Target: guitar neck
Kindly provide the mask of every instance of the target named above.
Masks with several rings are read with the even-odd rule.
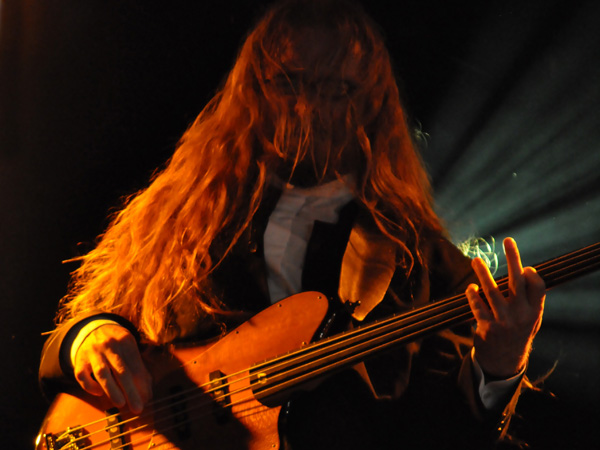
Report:
[[[600,269],[600,242],[589,246],[566,254],[534,266],[545,282],[548,290],[555,287]]]
[[[295,388],[305,383],[351,366],[391,348],[414,341],[424,336],[473,319],[466,296],[462,294],[429,304],[409,312],[392,316],[331,337],[317,342],[283,356],[257,365],[252,368],[253,390],[257,399],[265,398]],[[548,289],[600,269],[600,242],[559,257],[534,266],[544,280]],[[497,280],[498,287],[504,292],[508,292],[508,278],[504,277]]]

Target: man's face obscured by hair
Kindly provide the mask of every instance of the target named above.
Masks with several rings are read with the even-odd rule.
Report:
[[[358,149],[352,129],[350,109],[353,100],[353,95],[359,82],[358,72],[359,68],[358,49],[354,52],[343,49],[347,55],[340,61],[340,45],[348,45],[339,42],[332,33],[322,29],[306,28],[299,31],[285,43],[281,51],[280,67],[266,74],[267,84],[278,93],[279,98],[289,114],[288,135],[285,144],[287,157],[283,164],[281,176],[289,179],[294,184],[307,186],[336,179],[336,174],[350,173],[358,162]]]

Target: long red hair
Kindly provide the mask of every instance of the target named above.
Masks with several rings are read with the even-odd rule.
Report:
[[[271,175],[281,172],[282,161],[297,161],[310,149],[314,120],[308,119],[292,107],[269,77],[275,71],[281,71],[282,50],[302,28],[326,30],[342,46],[325,62],[333,70],[350,57],[359,58],[360,68],[355,89],[347,93],[348,106],[343,124],[347,143],[351,141],[360,149],[361,162],[353,173],[357,200],[370,212],[379,228],[405,248],[411,260],[418,259],[418,236],[422,230],[441,230],[441,225],[432,208],[429,181],[415,147],[400,99],[388,52],[376,27],[358,5],[338,0],[293,1],[282,3],[270,9],[245,40],[237,59],[223,86],[186,131],[166,168],[157,174],[147,188],[130,197],[125,206],[114,218],[94,250],[82,257],[82,264],[73,274],[70,290],[63,300],[58,320],[62,321],[90,309],[114,312],[126,317],[152,342],[165,342],[189,332],[178,325],[177,316],[184,313],[198,323],[219,323],[232,313],[215,293],[210,274],[246,230],[260,204]],[[296,149],[289,145],[293,133],[302,136]]]

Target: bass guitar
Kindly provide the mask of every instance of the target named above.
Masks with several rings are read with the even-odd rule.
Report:
[[[465,295],[455,296],[329,337],[316,336],[328,317],[329,301],[318,292],[306,292],[288,298],[271,306],[215,342],[200,346],[189,347],[171,346],[154,348],[144,356],[155,381],[154,399],[139,416],[115,408],[105,399],[92,396],[82,392],[58,394],[49,409],[36,442],[36,450],[199,449],[240,449],[263,450],[280,448],[278,424],[281,407],[292,391],[309,387],[331,373],[353,366],[371,356],[473,318]],[[549,289],[600,268],[600,242],[535,266]],[[503,292],[508,290],[508,278],[502,278],[496,281]]]

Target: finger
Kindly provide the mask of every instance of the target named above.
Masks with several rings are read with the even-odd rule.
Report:
[[[545,298],[546,286],[544,280],[540,277],[535,268],[531,267],[526,267],[524,270],[524,276],[526,283],[527,297],[532,307],[536,309],[540,314],[543,313]]]
[[[138,348],[137,343],[130,353],[127,358],[129,368],[135,381],[143,403],[145,403],[152,398],[152,377],[145,365]]]
[[[142,411],[143,407],[142,395],[134,378],[133,372],[125,361],[129,359],[123,359],[120,354],[112,351],[107,351],[105,356],[112,370],[114,376],[123,393],[124,393],[126,402],[133,413],[138,414]]]
[[[482,323],[485,321],[489,321],[493,319],[493,315],[488,307],[484,301],[479,294],[479,287],[475,284],[470,284],[467,288],[465,293],[468,300],[469,301],[469,305],[477,323]]]
[[[87,392],[91,394],[96,396],[100,396],[104,395],[104,391],[100,385],[96,381],[92,375],[92,369],[90,365],[86,363],[85,367],[76,367],[74,370],[74,374],[76,379],[82,388]]]
[[[489,307],[492,312],[494,317],[499,320],[503,320],[505,316],[505,298],[499,290],[495,281],[489,270],[489,268],[481,258],[474,258],[472,261],[472,266],[479,280],[484,293],[488,301]]]
[[[90,360],[93,370],[93,374],[96,380],[112,403],[118,407],[123,407],[126,403],[125,397],[119,385],[115,379],[109,363],[104,356],[105,355],[93,353],[90,356]]]
[[[122,359],[126,364],[125,370],[130,374],[138,394],[142,403],[146,403],[152,396],[152,378],[145,365],[138,346],[132,335],[129,335],[123,342],[122,355]]]
[[[522,298],[526,295],[525,288],[525,281],[523,277],[523,269],[519,251],[515,240],[511,238],[506,238],[503,242],[508,268],[508,285],[510,294],[510,298]]]

